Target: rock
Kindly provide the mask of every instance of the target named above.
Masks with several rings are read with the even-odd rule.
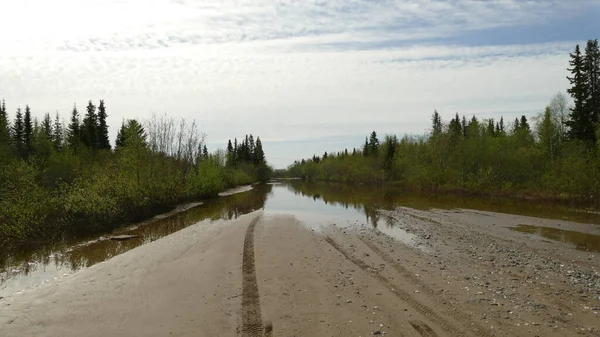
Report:
[[[109,240],[118,241],[122,241],[131,239],[140,237],[138,236],[140,235],[116,235],[118,236],[113,236],[109,237]]]
[[[345,302],[348,303],[352,303],[352,300],[349,299]]]
[[[382,332],[379,330],[374,331],[372,334],[375,335],[382,335]]]

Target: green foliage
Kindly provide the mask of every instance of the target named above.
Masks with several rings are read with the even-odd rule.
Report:
[[[225,188],[270,179],[272,169],[266,165],[260,138],[247,137],[243,150],[245,157],[234,166],[226,166],[227,158],[222,150],[209,154],[202,134],[195,128],[195,124],[187,125],[183,120],[178,131],[173,128],[174,121],[158,120],[145,126],[133,118],[124,122],[118,135],[115,151],[111,150],[107,139],[104,102],[100,101],[97,115],[95,106],[89,101],[84,119],[80,122],[79,113],[74,105],[68,128],[63,126],[57,113],[53,123],[49,114],[45,115],[41,124],[32,124],[30,128],[25,126],[32,120],[30,109],[26,107],[26,118],[18,108],[12,132],[8,131],[9,125],[4,104],[0,104],[0,139],[6,151],[0,151],[0,249],[10,246],[29,246],[48,243],[66,237],[91,234],[112,229],[124,223],[142,219],[169,209],[182,202],[215,196]]]
[[[366,156],[356,151],[349,155],[342,153],[329,153],[326,160],[321,160],[317,157],[294,162],[285,172],[279,172],[281,176],[297,177],[312,180],[364,183],[392,183],[423,190],[449,190],[501,195],[529,195],[545,197],[589,200],[600,187],[600,158],[582,141],[566,141],[566,129],[563,122],[566,118],[567,105],[563,95],[556,95],[544,112],[538,116],[535,130],[532,130],[526,115],[516,119],[512,128],[505,127],[503,117],[498,123],[490,119],[480,121],[474,117],[468,123],[466,118],[457,115],[447,124],[435,113],[432,119],[432,133],[423,137],[404,137],[400,141],[393,135],[386,136],[377,153],[371,152]],[[364,149],[372,152],[368,137]]]

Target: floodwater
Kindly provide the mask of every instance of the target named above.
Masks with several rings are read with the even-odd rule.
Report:
[[[576,247],[576,249],[586,251],[600,252],[600,236],[575,231],[543,226],[538,226],[521,224],[516,227],[509,228],[512,230],[520,232],[540,236],[552,240],[570,244]]]
[[[224,193],[218,198],[181,206],[172,212],[95,237],[76,240],[31,252],[0,252],[0,298],[55,280],[79,270],[96,264],[141,245],[158,239],[192,225],[202,225],[208,222],[232,219],[263,208],[266,216],[270,214],[292,214],[311,229],[318,231],[323,225],[334,224],[340,227],[357,226],[373,227],[407,244],[413,244],[413,235],[399,228],[394,218],[384,216],[377,210],[384,209],[390,210],[400,206],[425,210],[432,209],[472,209],[573,221],[591,224],[600,224],[600,213],[544,203],[518,200],[410,193],[397,188],[342,184],[310,183],[298,180],[282,180],[267,184],[256,185],[251,189],[238,189],[235,194]],[[520,226],[516,230],[572,244],[579,249],[600,251],[600,236],[551,228],[535,228]],[[110,240],[109,237],[117,235],[136,235],[133,239],[121,241]]]

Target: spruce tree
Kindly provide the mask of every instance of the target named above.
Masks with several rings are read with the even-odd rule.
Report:
[[[11,140],[10,139],[10,125],[7,112],[6,111],[6,107],[5,102],[3,99],[0,105],[0,147],[4,149],[9,148]]]
[[[571,139],[576,139],[588,142],[593,138],[593,134],[589,133],[594,130],[590,126],[590,116],[586,112],[586,100],[588,96],[588,88],[586,82],[584,59],[581,53],[579,45],[577,45],[574,52],[570,54],[571,59],[569,62],[571,68],[568,69],[572,75],[571,77],[567,77],[571,85],[571,86],[567,91],[571,96],[573,98],[574,104],[568,119],[567,124],[569,128],[569,135]]]
[[[442,130],[442,122],[441,117],[437,111],[438,110],[434,110],[434,114],[432,116],[432,136],[435,137],[440,134],[441,134]]]
[[[25,156],[24,133],[24,129],[23,116],[20,106],[17,110],[15,120],[13,124],[12,135],[12,139],[13,147],[18,156],[22,158]]]
[[[587,97],[584,103],[584,109],[588,117],[591,124],[589,126],[591,130],[587,130],[590,135],[589,143],[595,144],[596,136],[594,131],[599,120],[600,108],[600,51],[598,43],[598,40],[589,40],[587,43],[583,64],[584,75],[587,88]]]
[[[375,131],[373,131],[370,136],[369,141],[369,153],[375,155],[377,155],[379,148],[379,141],[377,137],[377,135]]]
[[[58,113],[56,113],[54,125],[52,133],[53,133],[53,137],[52,140],[54,147],[57,151],[62,149],[63,141],[63,126],[60,120],[60,117]]]
[[[363,147],[363,155],[364,157],[368,157],[369,155],[369,144],[368,139],[369,138],[365,137],[365,143]]]
[[[71,116],[70,122],[67,128],[67,141],[69,146],[73,148],[77,146],[80,142],[81,133],[80,128],[79,114],[75,104],[74,104]]]
[[[204,159],[208,159],[209,156],[208,151],[206,145],[204,145],[203,148],[203,152],[202,154]]]
[[[96,149],[99,147],[97,132],[99,128],[97,115],[96,114],[96,108],[90,100],[86,109],[86,114],[83,120],[83,126],[81,132],[81,140],[84,145],[91,148]]]
[[[107,117],[106,109],[105,105],[104,100],[100,100],[97,117],[98,120],[97,127],[98,149],[110,149],[111,147],[108,134],[108,126],[106,121]]]
[[[30,107],[26,104],[24,117],[23,122],[23,139],[25,150],[25,157],[28,157],[33,151],[33,124]]]
[[[51,118],[49,113],[46,113],[42,122],[42,130],[48,140],[52,140],[52,123]]]

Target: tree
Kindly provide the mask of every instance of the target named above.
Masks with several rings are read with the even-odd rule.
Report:
[[[5,102],[3,99],[0,105],[0,150],[7,149],[10,145],[11,140],[10,137],[10,125],[7,112],[6,111],[6,107]]]
[[[559,132],[555,123],[550,107],[547,107],[544,112],[540,121],[537,127],[537,135],[539,139],[539,146],[546,157],[548,158],[552,164],[558,154],[559,141],[560,137]]]
[[[206,145],[203,146],[202,155],[205,160],[208,159],[209,155]]]
[[[569,128],[569,135],[571,139],[576,139],[588,142],[593,140],[594,136],[590,127],[591,122],[589,114],[586,111],[586,101],[589,94],[586,82],[584,60],[579,45],[577,45],[574,52],[570,54],[571,59],[569,62],[571,68],[568,69],[572,76],[567,78],[572,86],[567,91],[573,99],[574,105],[571,111],[567,125]]]
[[[262,147],[262,143],[259,136],[256,140],[255,151],[255,164],[257,165],[266,164],[266,161],[264,152]]]
[[[25,157],[28,157],[32,152],[33,148],[32,144],[33,140],[33,123],[31,115],[31,111],[30,107],[26,104],[24,117],[23,122],[23,139],[25,151]]]
[[[377,135],[375,131],[373,131],[370,136],[369,141],[368,148],[369,146],[369,154],[375,155],[376,156],[378,152],[379,148],[379,141],[377,137]]]
[[[54,124],[53,131],[52,130],[53,136],[52,141],[55,149],[57,150],[61,150],[62,148],[64,139],[63,138],[63,126],[60,120],[60,117],[58,113],[56,113]]]
[[[81,135],[79,115],[78,111],[75,104],[74,104],[71,116],[70,122],[67,128],[67,140],[69,147],[74,148],[80,143]]]
[[[363,147],[363,156],[367,157],[369,156],[369,152],[370,148],[368,139],[369,138],[365,137],[365,143]]]
[[[43,131],[45,135],[48,140],[52,140],[52,123],[51,118],[49,113],[46,113],[44,116],[41,127],[42,127],[42,131]]]
[[[20,106],[17,110],[15,120],[13,124],[12,137],[13,146],[18,156],[23,157],[25,156],[24,133],[24,129],[23,116]]]
[[[96,132],[98,140],[98,148],[102,150],[107,149],[111,149],[108,133],[108,126],[106,121],[107,117],[106,109],[105,105],[104,100],[100,100],[98,108],[97,120],[98,120],[97,126],[97,130]]]
[[[86,114],[83,120],[83,123],[81,131],[81,140],[84,145],[93,149],[98,149],[99,145],[97,132],[99,128],[98,122],[98,118],[95,112],[96,108],[90,100],[86,108]]]
[[[600,49],[598,44],[598,40],[590,40],[587,42],[584,59],[584,67],[583,67],[585,75],[588,96],[584,104],[586,112],[592,125],[591,127],[595,127],[599,121],[600,107]],[[594,136],[594,141],[596,141],[595,134]]]
[[[134,119],[130,119],[122,124],[121,128],[117,135],[116,144],[116,148],[121,148],[134,145],[146,145],[146,133],[143,127],[138,121]]]
[[[441,134],[442,130],[442,121],[440,116],[436,109],[435,111],[434,109],[434,113],[432,116],[432,137],[435,137]]]

